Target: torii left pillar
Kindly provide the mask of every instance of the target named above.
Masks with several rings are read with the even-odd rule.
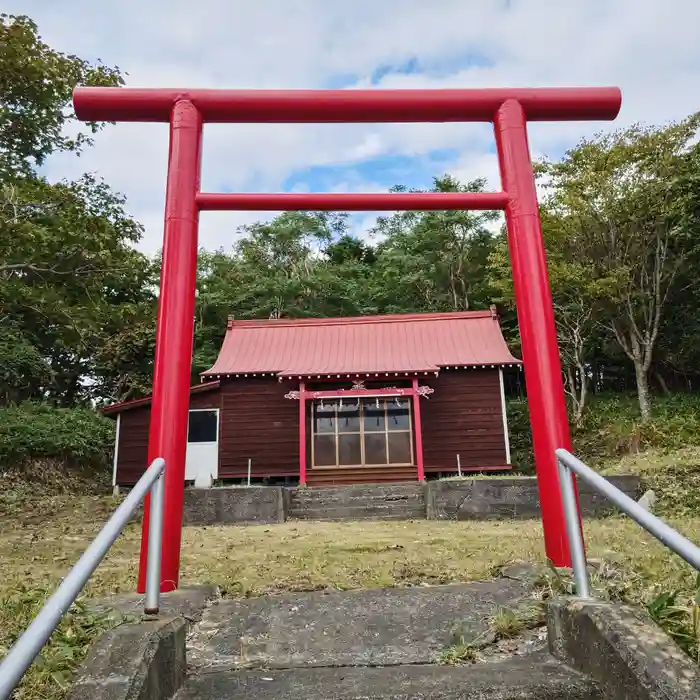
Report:
[[[168,344],[156,342],[148,462],[162,456],[165,460],[165,506],[161,572],[174,572],[171,580],[163,578],[160,590],[167,592],[178,588],[184,495],[184,469],[186,454],[189,404],[190,368],[192,363],[199,213],[195,198],[200,187],[203,120],[199,112],[192,102],[182,99],[173,105],[171,116],[160,295],[158,307],[157,340],[168,338]],[[137,592],[145,592],[148,537],[142,537]],[[147,532],[151,499],[147,499],[144,510],[143,532]]]

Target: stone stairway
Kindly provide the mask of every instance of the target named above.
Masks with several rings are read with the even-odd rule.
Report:
[[[337,487],[298,489],[291,490],[288,515],[292,519],[315,520],[397,520],[426,519],[425,490],[424,485],[417,483],[412,484],[370,485],[357,485]]]
[[[288,594],[255,599],[219,601],[207,608],[201,621],[189,632],[187,654],[189,666],[187,680],[176,696],[177,700],[424,700],[603,700],[594,682],[549,657],[541,633],[499,649],[493,626],[494,615],[503,610],[521,610],[534,604],[532,581],[508,578],[490,581],[444,586]],[[444,664],[446,654],[458,639],[460,644],[479,640],[477,657],[467,664],[453,666]]]
[[[542,602],[549,568],[520,562],[503,568],[496,579],[465,584],[272,595],[241,600],[222,599],[216,585],[187,586],[162,596],[160,616],[137,619],[144,602],[139,594],[120,594],[94,603],[96,612],[118,611],[132,620],[105,631],[91,647],[66,700],[697,700],[700,696],[700,669],[642,609],[608,601],[558,597]]]

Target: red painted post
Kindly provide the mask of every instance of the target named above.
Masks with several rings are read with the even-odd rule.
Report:
[[[306,387],[305,382],[300,381],[299,388],[299,482],[302,486],[306,485],[306,480],[307,462],[306,458],[307,454],[306,441]]]
[[[509,203],[505,211],[526,382],[534,451],[542,513],[546,554],[556,566],[571,566],[555,453],[556,448],[571,448],[556,331],[535,183],[528,142],[525,112],[517,100],[506,100],[496,114],[494,124],[503,189],[509,194]]]
[[[413,396],[412,397],[413,403],[414,423],[415,441],[416,459],[417,475],[418,481],[424,481],[425,479],[423,455],[422,432],[420,406],[420,396],[417,392],[418,388],[418,378],[414,378],[412,381]]]
[[[149,463],[158,456],[165,459],[165,495],[161,577],[161,591],[166,592],[178,588],[184,492],[184,482],[188,421],[197,261],[198,211],[195,200],[200,185],[202,118],[196,107],[186,99],[173,104],[171,118],[169,160],[166,194],[164,235],[149,439]],[[144,516],[138,584],[138,592],[144,592],[148,543],[149,501]]]

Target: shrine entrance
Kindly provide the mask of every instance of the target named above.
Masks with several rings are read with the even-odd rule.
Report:
[[[164,592],[178,588],[188,422],[189,384],[192,353],[199,211],[207,210],[289,211],[504,210],[507,226],[545,540],[546,554],[557,567],[570,565],[555,449],[571,447],[553,310],[527,133],[527,121],[612,120],[618,115],[622,98],[618,88],[544,88],[540,89],[263,91],[161,89],[78,87],[73,94],[76,117],[86,121],[162,122],[171,125],[162,263],[148,459],[165,458],[165,513],[160,586]],[[200,189],[202,124],[224,123],[493,122],[503,191],[484,193],[414,193],[352,194],[277,193],[271,194],[203,193]],[[145,506],[138,590],[144,592],[150,501]]]

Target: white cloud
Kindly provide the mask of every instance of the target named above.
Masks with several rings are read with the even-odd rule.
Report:
[[[366,85],[377,68],[399,68],[413,59],[419,71],[408,75],[389,71],[381,81],[381,87],[457,87],[619,84],[623,91],[623,107],[618,126],[641,120],[654,123],[680,118],[696,108],[700,85],[700,48],[696,35],[700,20],[700,4],[695,0],[569,0],[565,3],[557,0],[432,0],[356,0],[354,4],[312,0],[201,0],[195,4],[185,0],[123,0],[115,5],[80,0],[32,0],[8,0],[9,12],[27,12],[38,22],[45,40],[57,48],[92,59],[98,57],[127,71],[130,85],[241,88],[313,88],[355,78],[357,86]],[[348,166],[376,156],[399,155],[423,158],[434,149],[455,148],[459,154],[450,170],[465,180],[484,174],[498,187],[496,160],[488,151],[493,139],[488,125],[209,125],[205,131],[203,187],[208,190],[274,191],[282,188],[285,179],[309,166]],[[121,124],[107,127],[96,139],[96,146],[79,159],[63,156],[50,159],[48,177],[74,176],[86,170],[95,171],[128,197],[129,211],[147,226],[143,249],[156,250],[161,243],[168,128],[164,125]],[[576,123],[533,124],[530,143],[534,154],[559,152],[585,135],[612,125]],[[210,213],[202,216],[201,241],[208,248],[231,245],[237,224],[262,218],[256,213]],[[337,185],[353,191],[365,177],[352,178],[345,167]],[[426,172],[426,185],[436,172]]]

